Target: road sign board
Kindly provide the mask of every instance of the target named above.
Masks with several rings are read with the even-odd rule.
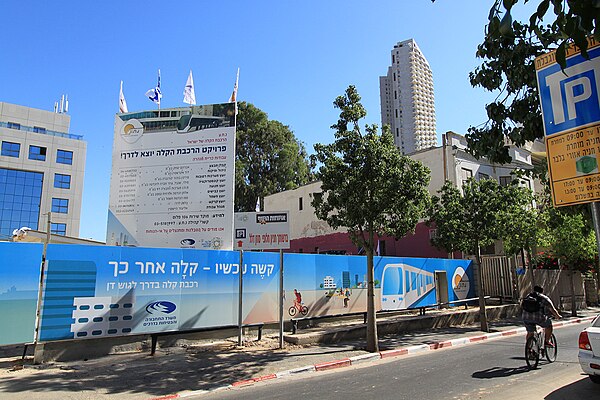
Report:
[[[250,250],[269,249],[290,249],[289,226],[289,216],[287,211],[274,211],[272,212],[253,212],[235,213],[234,222],[234,249]]]
[[[566,67],[563,71],[556,61],[554,52],[539,56],[535,61],[546,140],[547,158],[554,205],[558,207],[600,200],[600,189],[596,182],[600,182],[600,176],[597,157],[600,152],[600,43],[590,39],[588,52],[590,59],[586,60],[574,46],[567,50]]]
[[[564,72],[556,62],[547,65],[548,60],[554,59],[553,53],[542,56],[536,59],[536,67],[544,127],[546,136],[550,136],[560,133],[600,123],[600,46],[596,43],[592,43],[597,46],[588,50],[589,60],[584,59],[578,52],[567,58],[567,64]]]

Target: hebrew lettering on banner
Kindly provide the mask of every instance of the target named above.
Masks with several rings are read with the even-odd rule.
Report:
[[[270,323],[278,321],[279,293],[279,254],[266,252],[244,252],[241,266],[239,252],[229,251],[50,244],[47,252],[48,266],[45,277],[41,315],[40,340],[82,339],[208,328],[236,325],[238,321],[238,301],[239,275],[243,272],[243,324]],[[316,255],[284,253],[284,318],[358,312],[366,310],[366,258],[361,256]],[[436,303],[436,287],[448,287],[448,301],[473,297],[474,287],[470,260],[454,260],[384,257],[375,257],[375,283],[376,309],[389,310],[413,308]],[[445,285],[437,285],[439,279],[446,279]]]
[[[278,315],[276,306],[279,264],[279,254],[246,253],[244,265],[240,268],[238,252],[206,250],[139,248],[103,246],[82,246],[50,244],[48,248],[48,262],[43,299],[40,340],[52,340],[103,337],[236,325],[238,320],[238,292],[240,271],[244,270],[244,323],[275,321]]]

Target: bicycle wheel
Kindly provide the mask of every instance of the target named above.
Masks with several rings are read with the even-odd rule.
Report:
[[[527,365],[529,369],[533,369],[537,368],[539,361],[539,348],[537,340],[535,336],[534,336],[527,339],[525,349],[525,357]]]
[[[302,306],[301,311],[302,315],[307,315],[308,311],[308,308],[306,306]]]
[[[290,307],[288,311],[290,316],[295,316],[297,312],[297,308],[295,306],[291,306],[293,307]]]
[[[555,337],[552,333],[550,340],[550,345],[546,344],[545,349],[546,355],[546,359],[551,363],[555,361],[557,357],[557,342]]]

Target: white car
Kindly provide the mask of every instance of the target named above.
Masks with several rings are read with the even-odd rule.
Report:
[[[590,327],[587,328],[580,333],[579,340],[579,362],[584,373],[589,375],[590,379],[595,383],[600,384],[600,314],[593,321]]]

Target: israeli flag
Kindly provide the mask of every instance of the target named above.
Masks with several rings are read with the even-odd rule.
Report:
[[[146,95],[149,99],[157,104],[160,109],[160,104],[162,96],[161,90],[160,87],[160,68],[158,71],[158,82],[156,87],[147,91]]]

